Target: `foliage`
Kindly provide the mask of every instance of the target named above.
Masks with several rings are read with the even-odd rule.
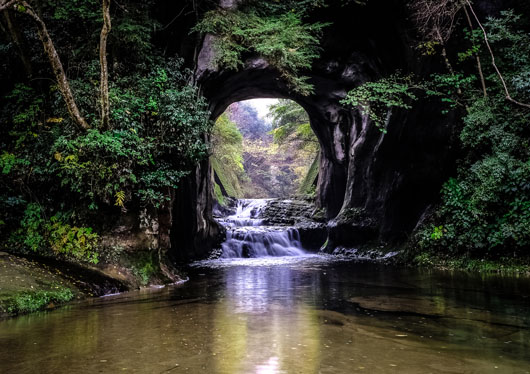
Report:
[[[297,187],[296,192],[309,195],[314,192],[314,186],[318,175],[320,146],[318,140],[311,127],[308,114],[300,105],[291,100],[279,99],[278,102],[270,107],[268,117],[271,118],[273,128],[270,133],[273,135],[273,141],[282,150],[292,149],[296,147],[297,151],[292,153],[298,158],[311,160],[300,165],[294,170],[297,176],[294,183]]]
[[[410,102],[417,100],[417,96],[414,92],[414,87],[411,76],[404,76],[397,73],[386,78],[382,78],[376,81],[371,82],[367,82],[348,92],[346,98],[341,101],[342,104],[360,108],[363,114],[369,117],[373,122],[382,132],[386,133],[386,125],[392,108],[411,109]]]
[[[302,71],[311,67],[312,62],[319,57],[319,39],[326,24],[318,23],[308,24],[303,21],[304,13],[300,4],[294,9],[285,8],[285,4],[281,5],[267,2],[256,2],[237,10],[218,10],[207,12],[203,18],[195,27],[195,31],[217,35],[214,46],[216,51],[214,63],[228,69],[236,70],[243,65],[244,55],[256,54],[265,58],[271,66],[277,69],[282,77],[293,91],[302,95],[308,95],[312,93],[312,87],[308,82],[308,77],[301,75]]]
[[[511,274],[523,274],[527,275],[530,274],[530,267],[527,262],[528,259],[518,259],[511,257],[504,257],[494,260],[479,259],[466,256],[456,258],[427,252],[422,252],[414,257],[412,260],[415,265],[423,267],[447,269],[452,270],[461,270],[471,272],[492,273]]]
[[[114,129],[104,131],[92,129],[83,134],[61,130],[62,121],[47,121],[49,128],[44,139],[33,128],[42,131],[37,104],[42,100],[34,100],[13,118],[11,136],[15,138],[12,144],[14,150],[19,150],[18,157],[14,153],[4,152],[1,159],[3,173],[11,172],[14,165],[38,167],[45,174],[53,174],[60,178],[60,183],[87,200],[93,209],[101,203],[114,204],[119,193],[122,205],[136,197],[145,203],[157,206],[165,201],[164,189],[170,187],[176,188],[179,181],[195,163],[207,156],[208,148],[202,137],[210,128],[209,115],[204,100],[199,97],[195,89],[185,83],[187,76],[180,71],[181,61],[175,60],[158,66],[151,74],[144,77],[132,76],[137,85],[136,91],[124,90],[131,81],[124,79],[121,87],[115,83],[112,90]],[[50,154],[50,159],[29,160],[35,155],[25,153],[31,144],[52,142],[40,157]],[[19,85],[7,98],[14,98],[13,107],[21,107],[19,103],[27,99],[17,95],[23,91],[25,96],[32,89]],[[25,174],[21,167],[20,174]]]
[[[22,243],[24,247],[35,252],[39,251],[45,252],[47,248],[51,248],[55,253],[65,256],[66,258],[95,263],[98,262],[97,244],[99,237],[92,228],[72,226],[63,222],[67,218],[65,214],[58,213],[48,219],[45,216],[42,207],[34,203],[27,204],[27,206],[20,224],[20,228],[12,234],[11,239],[14,245],[18,245]]]
[[[156,258],[155,254],[152,252],[141,252],[141,253],[136,255],[136,256],[132,261],[132,270],[134,274],[138,277],[142,285],[147,285],[152,277],[156,274],[159,267]]]
[[[214,182],[218,185],[220,194],[223,195],[223,189],[227,196],[232,197],[238,198],[243,196],[243,190],[241,186],[242,178],[245,175],[238,172],[234,173],[230,168],[234,165],[226,165],[219,161],[216,157],[212,157],[210,160],[214,174],[218,182]],[[217,202],[221,202],[219,198]]]
[[[302,141],[302,146],[307,145],[307,143],[317,143],[317,139],[312,130],[309,123],[309,117],[306,111],[298,104],[291,100],[283,99],[279,99],[277,103],[270,106],[268,116],[272,122],[272,130],[271,132],[274,138],[274,142],[278,144],[284,144],[293,137]]]
[[[53,216],[46,228],[49,234],[49,244],[54,251],[62,254],[74,256],[75,258],[94,263],[98,263],[97,244],[99,236],[93,232],[92,228],[71,226],[60,221],[58,216]]]
[[[112,114],[113,122],[121,125],[111,130],[104,131],[92,129],[81,135],[65,135],[58,138],[52,148],[57,165],[57,174],[61,179],[62,185],[69,186],[71,190],[90,200],[93,208],[99,201],[109,204],[122,203],[117,205],[123,207],[127,202],[136,198],[143,202],[157,207],[169,198],[165,192],[168,187],[177,188],[179,181],[195,163],[207,156],[208,148],[202,137],[210,128],[209,116],[205,101],[198,96],[196,89],[184,83],[186,76],[179,70],[182,62],[178,60],[172,60],[167,65],[159,66],[149,75],[142,78],[136,76],[137,89],[133,92],[115,84],[111,91],[113,106]]]
[[[270,129],[270,125],[266,122],[259,118],[257,110],[247,102],[238,102],[231,104],[226,113],[231,121],[237,124],[239,131],[244,138],[249,138],[254,140],[266,138],[266,134]]]
[[[485,256],[496,258],[509,255],[526,256],[530,243],[530,149],[529,132],[530,114],[527,110],[513,106],[504,100],[504,94],[500,85],[490,85],[487,99],[475,93],[469,96],[467,113],[463,119],[464,125],[460,134],[460,140],[466,156],[460,163],[457,175],[446,183],[442,190],[442,202],[436,212],[433,223],[418,234],[418,242],[420,249],[438,253],[465,254],[476,257]],[[530,47],[530,35],[516,30],[512,22],[520,20],[511,12],[504,12],[502,19],[492,19],[486,24],[492,43],[502,56],[497,62],[514,88],[521,88],[529,83],[523,78],[530,69],[528,54]],[[518,90],[522,99],[528,99],[528,91]],[[490,80],[495,81],[494,71],[490,71]]]
[[[218,183],[214,182],[214,196],[216,200],[219,204],[223,206],[226,204],[226,200],[225,197],[222,192],[221,188]]]
[[[15,295],[12,299],[7,301],[7,308],[8,313],[12,314],[31,313],[42,309],[51,303],[58,304],[67,302],[73,299],[74,295],[70,289],[56,285],[56,290],[46,291],[21,292]]]
[[[47,78],[51,72],[34,28],[25,26],[23,15],[14,15],[15,25],[21,27],[25,51],[30,58],[34,76],[40,78],[30,80],[20,68],[13,48],[4,48],[11,40],[0,34],[0,55],[2,75],[0,118],[0,170],[2,177],[0,188],[0,230],[3,248],[49,252],[72,259],[94,262],[98,261],[97,236],[90,226],[101,232],[107,223],[97,217],[115,217],[130,208],[159,207],[169,201],[170,188],[177,188],[181,179],[210,153],[206,139],[211,127],[207,105],[191,82],[191,72],[184,68],[182,59],[167,56],[153,43],[152,36],[157,22],[152,16],[152,1],[128,1],[111,7],[113,26],[108,42],[110,77],[111,122],[109,128],[98,128],[100,106],[98,101],[99,67],[97,48],[101,26],[101,3],[94,0],[85,1],[55,2],[46,0],[39,3],[39,11],[68,70],[69,81],[83,116],[94,128],[85,132],[78,129],[71,120],[55,83]],[[7,78],[6,71],[14,72]]]
[[[524,23],[529,21],[523,19],[521,15],[515,14],[513,10],[501,11],[501,16],[497,18],[490,18],[485,25],[488,31],[488,37],[493,48],[495,48],[497,64],[501,67],[510,87],[518,96],[519,100],[530,101],[530,35],[522,30],[525,28]]]

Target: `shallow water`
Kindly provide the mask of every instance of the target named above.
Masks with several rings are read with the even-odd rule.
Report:
[[[314,255],[288,258],[224,259],[195,264],[189,271],[190,281],[182,285],[155,290],[146,290],[82,302],[53,311],[33,314],[0,322],[0,373],[229,373],[262,374],[287,373],[530,373],[530,281],[526,278],[471,275],[463,273],[426,272],[369,264],[354,264]]]

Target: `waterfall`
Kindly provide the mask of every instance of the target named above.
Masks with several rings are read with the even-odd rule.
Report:
[[[227,230],[226,240],[222,245],[222,257],[226,258],[249,257],[284,256],[295,256],[304,255],[305,253],[301,246],[299,233],[296,228],[287,226],[270,226],[266,225],[262,217],[262,213],[267,204],[268,199],[240,199],[237,203],[236,213],[220,220],[220,222]]]

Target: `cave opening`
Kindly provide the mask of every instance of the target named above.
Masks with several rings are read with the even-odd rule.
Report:
[[[281,98],[259,98],[233,102],[218,117],[212,130],[210,163],[212,167],[213,188],[215,200],[222,205],[229,199],[257,199],[302,197],[315,198],[320,158],[320,145],[317,137],[311,128],[309,115],[304,108],[293,100]]]

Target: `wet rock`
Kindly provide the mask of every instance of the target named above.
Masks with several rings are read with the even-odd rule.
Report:
[[[295,226],[298,230],[300,237],[301,244],[304,249],[316,252],[320,250],[327,240],[328,232],[325,224],[319,222],[309,221],[304,221],[296,224]]]
[[[268,223],[272,225],[292,225],[305,220],[311,220],[316,207],[312,203],[302,200],[292,200],[270,199],[262,212],[262,218]]]
[[[332,255],[348,259],[355,260],[360,260],[379,261],[384,262],[388,261],[399,253],[395,251],[387,252],[381,250],[373,249],[364,249],[352,248],[338,247],[333,250]]]
[[[214,202],[212,214],[213,214],[213,217],[218,218],[229,216],[235,214],[236,210],[237,199],[234,199],[230,197],[225,197],[225,204],[223,205],[220,204],[216,201]]]

